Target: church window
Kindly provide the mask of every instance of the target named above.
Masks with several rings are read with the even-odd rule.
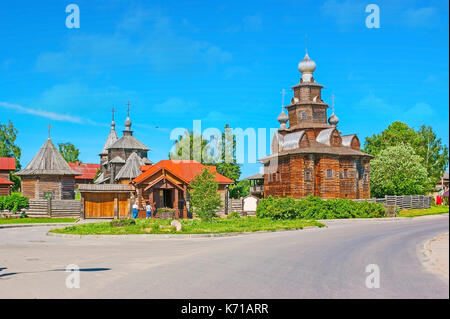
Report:
[[[327,169],[327,177],[328,179],[332,179],[333,177],[333,170],[331,169]]]
[[[311,181],[312,179],[312,175],[310,170],[305,170],[305,178],[304,176],[305,181]]]
[[[307,116],[306,112],[302,112],[301,115],[301,119],[306,119],[307,117]]]

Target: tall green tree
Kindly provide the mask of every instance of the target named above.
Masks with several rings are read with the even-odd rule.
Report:
[[[417,131],[418,137],[414,148],[416,152],[423,160],[429,176],[434,185],[438,182],[445,170],[448,166],[449,160],[449,154],[448,147],[443,144],[441,138],[438,138],[436,134],[433,130],[431,126],[422,125],[419,131]]]
[[[414,149],[409,144],[401,144],[394,146],[390,146],[380,152],[376,158],[371,161],[371,172],[370,176],[371,188],[371,196],[379,198],[388,195],[417,195],[424,194],[430,189],[430,180],[427,174],[426,168],[421,157],[415,153]]]
[[[422,125],[417,131],[402,122],[397,121],[392,123],[383,131],[379,134],[375,134],[365,139],[364,151],[375,156],[379,156],[380,152],[391,146],[407,144],[413,148],[415,152],[422,160],[423,164],[427,170],[427,174],[430,179],[430,191],[433,186],[440,178],[448,166],[449,158],[448,147],[442,143],[441,138],[438,138],[431,126]]]
[[[58,144],[59,148],[59,151],[65,160],[69,163],[80,162],[79,157],[80,152],[72,143],[66,142],[68,143],[60,143]]]
[[[17,146],[15,142],[17,137],[18,131],[14,126],[12,122],[10,121],[6,124],[2,124],[0,121],[0,157],[14,157],[16,164],[16,171],[21,169],[20,159],[21,155],[21,150],[19,146]],[[12,188],[13,191],[16,191],[20,189],[20,177],[14,175],[11,171],[10,180],[15,183]]]
[[[221,153],[216,159],[207,152],[207,148],[209,142],[199,135],[194,135],[193,131],[188,131],[188,135],[184,137],[180,136],[174,143],[174,151],[169,153],[169,159],[188,160],[198,159],[203,164],[216,166],[217,172],[235,181],[239,179],[241,172],[240,166],[236,161],[236,137],[232,134],[232,130],[227,123],[224,129],[221,139],[216,146],[220,147]],[[199,149],[195,150],[194,146],[195,144]]]
[[[215,180],[215,176],[208,167],[205,167],[201,174],[197,175],[191,183],[189,195],[190,195],[190,203],[194,213],[201,219],[205,221],[211,221],[216,215],[217,210],[221,207],[222,203],[221,202],[220,195],[218,192],[218,184]]]

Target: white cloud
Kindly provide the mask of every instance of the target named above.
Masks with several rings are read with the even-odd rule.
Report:
[[[46,118],[57,121],[68,122],[80,124],[87,122],[85,120],[79,117],[70,115],[46,111],[41,109],[37,109],[29,108],[19,105],[5,102],[0,102],[0,106],[7,109],[20,113],[28,114]]]

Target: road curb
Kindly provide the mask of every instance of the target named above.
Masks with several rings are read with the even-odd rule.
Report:
[[[0,224],[0,229],[5,228],[18,228],[25,227],[52,226],[68,226],[75,225],[75,223],[27,223],[29,224],[23,223],[25,224]]]
[[[244,235],[260,234],[267,233],[283,232],[292,231],[298,231],[311,229],[316,228],[325,228],[327,227],[312,226],[308,226],[301,229],[290,229],[271,231],[240,232],[229,233],[195,234],[142,234],[120,235],[86,235],[64,234],[48,232],[45,234],[48,236],[64,238],[77,239],[81,239],[85,238],[92,239],[116,238],[137,239],[182,239],[205,238],[211,238],[232,237]]]

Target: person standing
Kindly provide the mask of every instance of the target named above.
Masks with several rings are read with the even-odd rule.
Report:
[[[146,205],[146,219],[151,218],[152,218],[152,205],[151,207],[150,202],[147,202]]]
[[[133,211],[133,219],[139,218],[138,217],[138,207],[137,202],[135,202],[132,207]]]

